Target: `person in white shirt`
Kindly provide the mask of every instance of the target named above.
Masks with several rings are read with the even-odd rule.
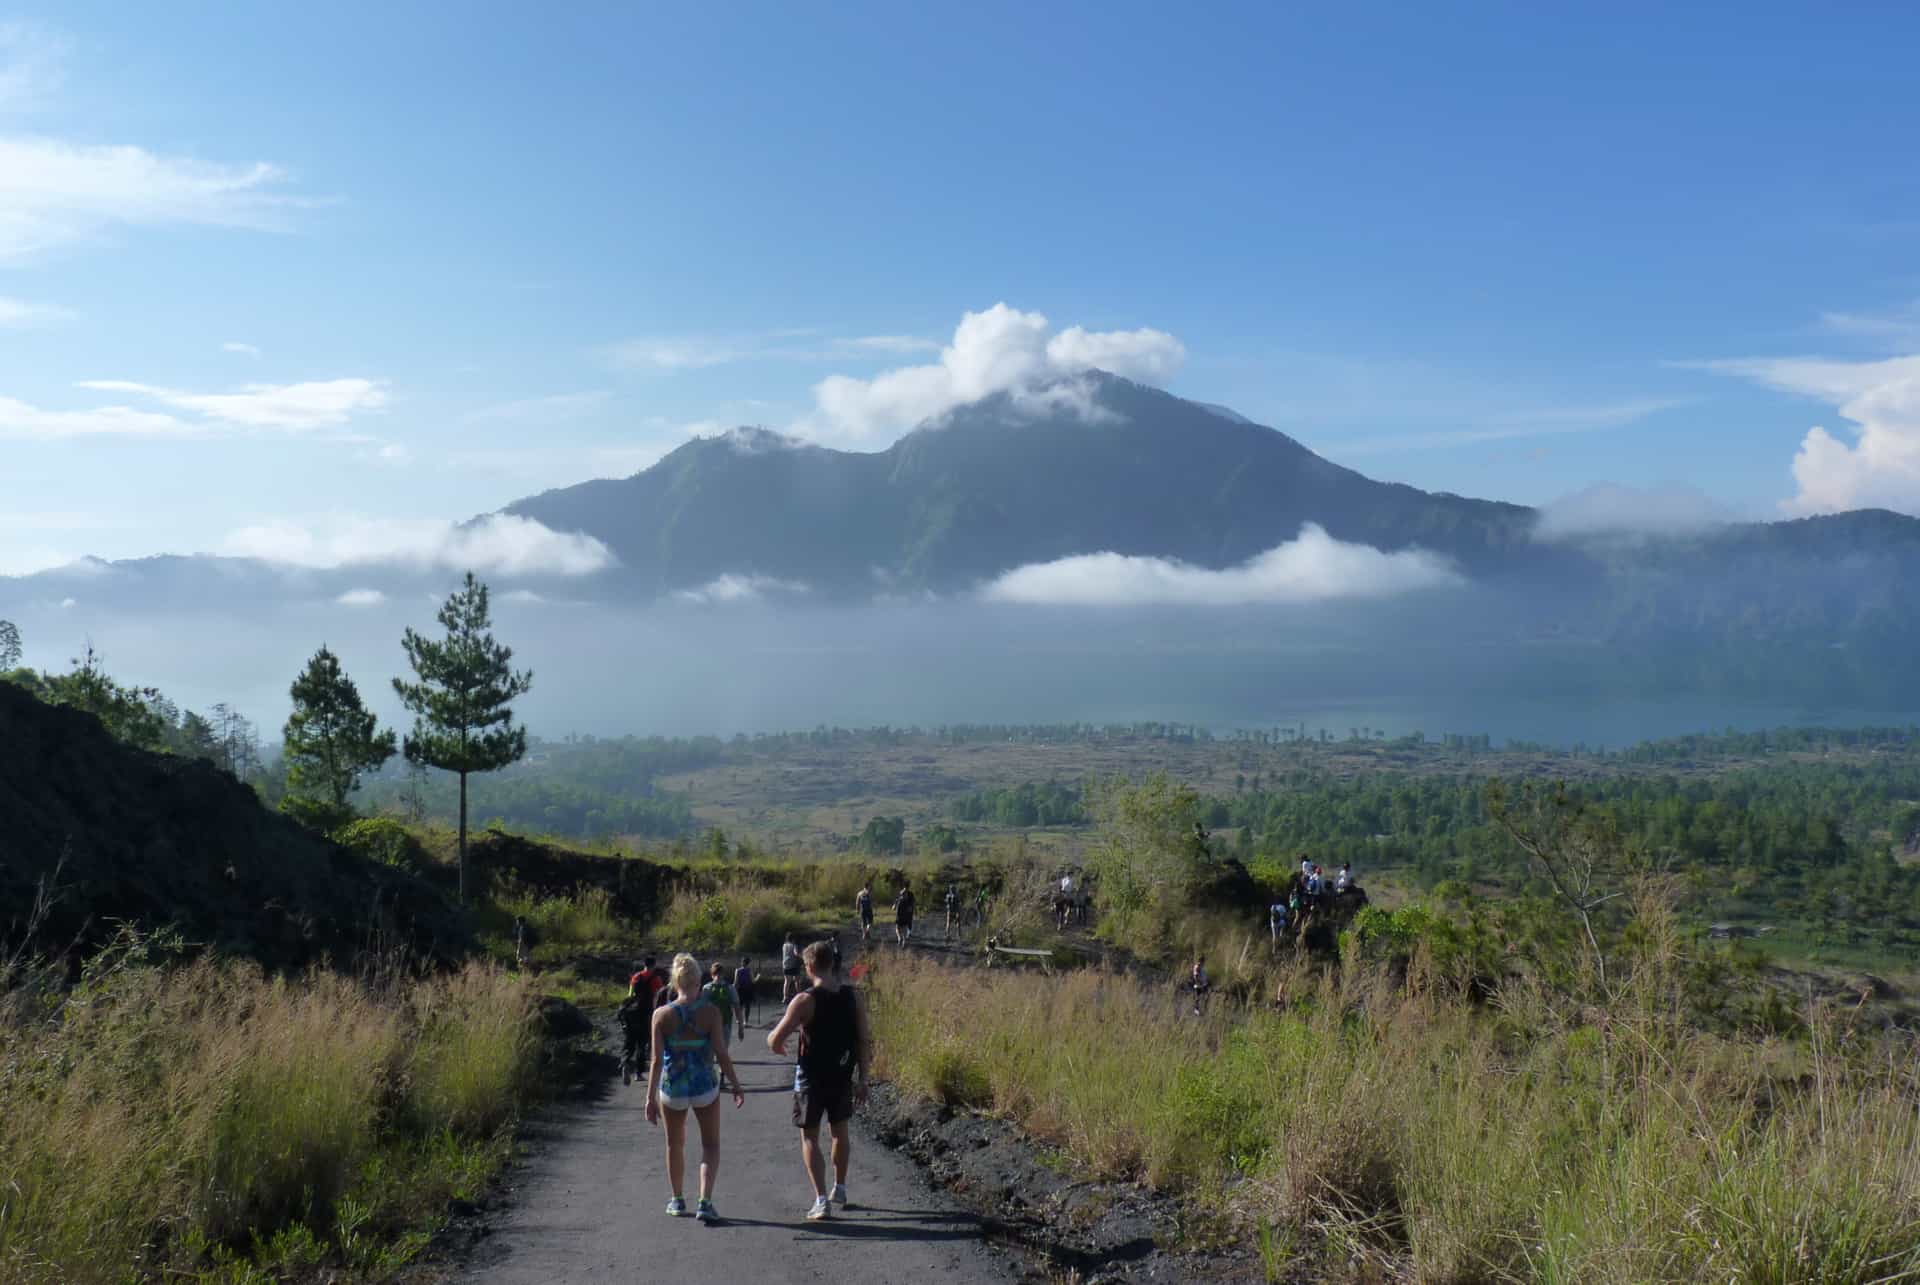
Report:
[[[1345,892],[1353,883],[1350,863],[1343,863],[1335,878],[1334,889],[1336,893]]]

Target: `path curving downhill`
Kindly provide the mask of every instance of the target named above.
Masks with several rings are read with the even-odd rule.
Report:
[[[716,1227],[666,1216],[664,1134],[645,1121],[643,1084],[623,1088],[616,1079],[606,1097],[553,1114],[535,1128],[533,1155],[515,1177],[513,1205],[459,1279],[474,1285],[613,1285],[643,1281],[720,1285],[737,1281],[778,1285],[857,1281],[950,1282],[971,1285],[1017,1281],[1021,1274],[1011,1259],[986,1244],[979,1220],[931,1191],[911,1161],[876,1143],[855,1118],[849,1188],[854,1207],[821,1224],[803,1220],[813,1196],[799,1159],[799,1132],[791,1122],[792,1060],[774,1057],[764,1046],[769,1022],[751,1023],[734,1059],[748,1096],[741,1110],[723,1098],[722,1157],[714,1201],[722,1220]],[[688,1204],[697,1193],[698,1125],[688,1120]]]

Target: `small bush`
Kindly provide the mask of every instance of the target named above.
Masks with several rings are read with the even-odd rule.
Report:
[[[390,817],[373,817],[356,820],[335,829],[330,837],[337,843],[364,856],[387,865],[416,872],[425,870],[431,861],[421,841],[400,822]]]

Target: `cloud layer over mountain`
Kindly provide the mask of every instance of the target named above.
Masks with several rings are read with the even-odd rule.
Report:
[[[1185,361],[1185,348],[1175,336],[1151,328],[1095,333],[1076,326],[1055,333],[1047,317],[999,303],[983,311],[965,313],[937,363],[893,369],[868,380],[836,374],[814,385],[815,409],[795,427],[801,435],[817,440],[855,446],[882,444],[925,420],[934,419],[963,404],[1003,392],[1021,396],[1046,395],[1048,406],[1060,404],[1060,379],[1095,367],[1145,383],[1160,384],[1176,374]]]
[[[318,523],[279,521],[250,526],[233,532],[223,543],[222,553],[310,569],[381,566],[478,572],[511,576],[581,576],[613,566],[615,558],[601,541],[579,532],[557,532],[532,519],[496,513],[464,525],[430,519],[337,518]]]
[[[1445,557],[1420,549],[1390,552],[1333,539],[1317,524],[1304,524],[1298,537],[1234,567],[1214,571],[1169,559],[1102,552],[1023,566],[1001,575],[983,590],[983,597],[991,601],[1031,604],[1087,606],[1177,605],[1218,607],[1384,597],[1417,590],[1454,586],[1465,582]]]

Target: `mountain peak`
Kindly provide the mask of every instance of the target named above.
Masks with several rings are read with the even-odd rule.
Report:
[[[803,439],[760,426],[738,426],[704,439],[724,444],[738,454],[749,455],[766,453],[771,451],[807,449],[815,445]]]

